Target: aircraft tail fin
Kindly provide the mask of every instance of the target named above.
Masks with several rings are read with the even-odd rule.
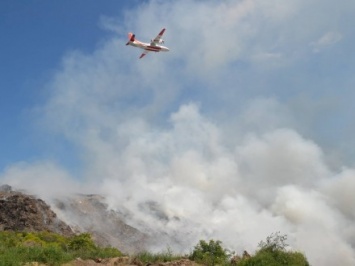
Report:
[[[135,34],[131,33],[128,33],[128,37],[129,41],[125,44],[128,45],[132,42],[134,42],[135,38]]]

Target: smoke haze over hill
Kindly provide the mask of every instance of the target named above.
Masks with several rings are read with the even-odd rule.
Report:
[[[0,176],[1,181],[18,188],[24,188],[48,200],[75,192],[99,194],[105,196],[109,207],[123,214],[131,226],[160,239],[160,245],[151,248],[159,250],[169,246],[174,250],[187,252],[201,239],[219,239],[230,249],[254,251],[259,241],[276,231],[287,234],[291,247],[303,251],[312,265],[355,265],[355,207],[355,195],[354,140],[350,138],[355,129],[351,116],[354,80],[348,70],[355,56],[348,54],[355,35],[347,20],[355,6],[351,1],[278,1],[245,0],[241,1],[149,1],[127,12],[127,16],[118,22],[116,18],[101,17],[100,24],[103,29],[115,31],[113,37],[104,42],[91,54],[73,50],[66,55],[45,90],[49,93],[45,103],[34,109],[35,121],[50,136],[45,139],[51,149],[58,151],[57,158],[10,164]],[[136,60],[141,51],[125,46],[126,31],[135,31],[141,41],[152,38],[164,25],[167,29],[164,43],[172,50],[165,54],[148,54],[143,60]],[[62,162],[79,162],[76,167]]]

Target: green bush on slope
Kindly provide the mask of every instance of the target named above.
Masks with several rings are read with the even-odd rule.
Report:
[[[194,247],[192,254],[188,257],[192,260],[205,265],[224,265],[228,263],[228,260],[231,255],[229,254],[228,250],[227,250],[222,247],[222,243],[221,241],[217,241],[211,240],[207,243],[206,241],[202,240],[200,240],[198,244]]]
[[[91,235],[86,233],[70,237],[64,237],[60,235],[47,232],[33,233],[0,232],[0,266],[22,265],[26,263],[35,261],[49,265],[60,265],[79,257],[83,259],[105,258],[118,257],[123,255],[120,251],[112,247],[102,248],[95,245],[91,238]],[[307,259],[301,252],[287,251],[286,236],[276,233],[267,237],[265,241],[261,241],[255,254],[251,256],[235,256],[232,258],[233,253],[222,247],[222,242],[213,240],[205,241],[201,239],[188,257],[192,260],[198,263],[209,266],[218,265],[253,266],[277,266],[281,265],[296,266],[309,266]],[[186,256],[174,255],[169,248],[167,252],[152,254],[148,252],[143,252],[136,257],[141,261],[154,263],[159,262],[163,262],[186,258]]]
[[[286,235],[282,235],[278,232],[272,234],[266,238],[266,241],[262,241],[258,244],[259,248],[255,254],[249,258],[244,258],[236,265],[241,266],[260,266],[258,265],[267,266],[280,266],[284,265],[291,266],[310,266],[306,258],[302,253],[294,251],[287,251],[286,248],[289,245],[286,243],[287,237]]]
[[[222,247],[222,242],[211,240],[208,242],[202,240],[195,246],[193,251],[190,255],[189,258],[194,261],[201,264],[210,266],[215,265],[224,265],[247,266],[301,266],[310,266],[306,258],[302,253],[293,251],[287,251],[286,235],[282,235],[278,232],[267,237],[265,241],[261,241],[258,246],[258,249],[255,254],[251,256],[246,252],[241,256],[233,256],[234,252],[232,253]]]
[[[34,261],[51,265],[60,265],[79,257],[83,259],[96,258],[105,258],[122,256],[122,254],[119,250],[110,247],[102,248],[95,245],[91,238],[91,235],[86,233],[77,235],[72,237],[64,237],[55,233],[45,232],[33,233],[35,232],[22,232],[18,233],[14,232],[0,232],[0,266],[5,265],[22,265],[27,262],[32,262]]]

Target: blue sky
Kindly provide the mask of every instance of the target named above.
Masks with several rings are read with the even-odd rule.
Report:
[[[134,1],[105,1],[99,5],[94,1],[62,1],[58,2],[38,1],[5,1],[0,2],[1,17],[0,26],[4,37],[1,43],[1,70],[3,74],[0,83],[3,93],[0,104],[1,132],[1,145],[3,152],[0,158],[0,167],[3,168],[15,161],[34,160],[42,156],[43,151],[36,127],[33,123],[32,109],[44,100],[46,93],[43,87],[53,72],[59,65],[63,56],[69,51],[77,49],[86,52],[92,52],[98,44],[108,36],[108,32],[100,29],[99,20],[101,16],[120,16],[123,10],[136,2]]]
[[[105,194],[110,207],[127,213],[133,226],[140,227],[143,220],[150,230],[174,248],[188,247],[203,237],[220,239],[232,248],[253,250],[258,242],[272,232],[281,231],[289,235],[292,247],[303,249],[313,265],[354,265],[354,207],[355,171],[354,75],[355,1],[301,0],[244,0],[206,1],[190,0],[172,1],[152,0],[148,1],[1,1],[0,6],[0,25],[4,38],[0,45],[2,76],[0,80],[2,91],[0,115],[1,131],[0,180],[20,188],[24,187],[46,199],[58,194],[76,191]],[[164,39],[171,52],[151,54],[139,61],[140,49],[125,46],[128,31],[133,31],[142,42],[152,39],[163,27],[167,28]],[[149,209],[147,202],[154,202],[169,219],[161,222]],[[330,243],[318,249],[319,243]]]

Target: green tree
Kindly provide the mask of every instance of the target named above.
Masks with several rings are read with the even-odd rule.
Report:
[[[266,238],[266,241],[260,241],[258,245],[258,246],[260,249],[261,250],[278,251],[279,250],[284,251],[288,245],[286,242],[287,238],[287,235],[280,235],[280,232],[272,233],[272,234]]]

